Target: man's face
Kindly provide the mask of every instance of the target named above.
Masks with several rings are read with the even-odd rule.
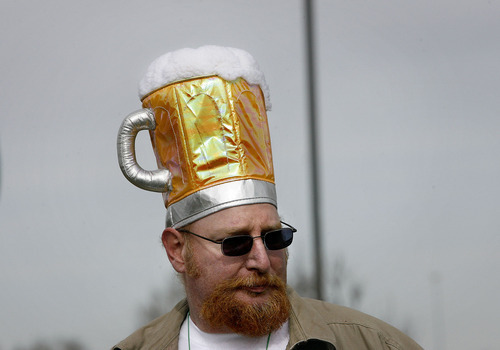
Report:
[[[220,245],[210,242],[194,236],[188,236],[190,249],[185,250],[187,263],[189,272],[185,273],[185,285],[189,303],[194,320],[204,312],[205,316],[210,313],[216,313],[218,309],[207,311],[206,301],[210,300],[212,304],[224,299],[226,303],[236,302],[242,307],[254,307],[263,312],[259,307],[276,302],[277,296],[276,286],[268,286],[264,281],[274,279],[286,284],[286,249],[271,251],[266,249],[262,240],[258,238],[254,240],[251,251],[243,256],[231,257],[222,254]],[[267,204],[257,204],[230,208],[213,214],[197,221],[189,226],[189,230],[193,232],[214,240],[219,240],[232,235],[242,235],[259,236],[263,233],[281,227],[280,219],[274,206]],[[224,331],[224,329],[211,329],[215,331]],[[225,283],[232,286],[226,288]],[[289,313],[286,309],[286,319]]]

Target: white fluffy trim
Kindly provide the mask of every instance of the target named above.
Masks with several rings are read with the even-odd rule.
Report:
[[[215,46],[203,46],[196,49],[186,48],[164,54],[151,63],[145,75],[139,84],[139,95],[141,99],[148,94],[162,87],[174,82],[202,76],[216,75],[228,81],[232,81],[241,77],[251,84],[259,84],[265,98],[267,111],[271,109],[270,96],[269,89],[264,76],[259,67],[255,59],[247,52],[243,50],[234,48]]]

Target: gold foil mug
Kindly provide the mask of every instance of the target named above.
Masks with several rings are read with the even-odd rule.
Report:
[[[118,139],[118,154],[120,166],[127,179],[140,188],[163,193],[164,202],[167,209],[167,226],[182,227],[202,217],[231,206],[258,203],[269,203],[277,206],[270,137],[264,98],[259,85],[248,84],[243,78],[227,81],[217,76],[195,78],[170,84],[152,92],[143,98],[143,109],[127,116],[120,129]],[[149,129],[159,170],[145,171],[136,163],[134,143],[137,132]]]

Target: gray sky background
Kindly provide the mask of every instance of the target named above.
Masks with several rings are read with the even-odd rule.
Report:
[[[0,350],[11,350],[15,344],[27,345],[36,339],[78,338],[91,349],[106,349],[136,329],[138,308],[150,298],[152,290],[176,281],[159,241],[165,215],[160,195],[136,189],[123,178],[116,161],[116,134],[123,117],[140,107],[136,86],[151,61],[167,51],[210,44],[238,47],[249,51],[258,60],[270,86],[273,109],[269,115],[281,216],[300,230],[291,249],[290,271],[312,274],[305,71],[302,2],[298,1],[69,1],[2,1],[0,5],[1,58],[0,73],[0,145],[1,167],[0,210]],[[432,1],[322,1],[317,2],[318,107],[320,115],[321,177],[325,272],[331,277],[334,258],[344,256],[351,280],[361,281],[365,294],[360,309],[400,326],[410,324],[413,337],[426,348],[469,349],[498,349],[500,316],[499,297],[500,153],[500,2],[496,0]],[[147,135],[139,135],[138,159],[145,169],[155,166]]]

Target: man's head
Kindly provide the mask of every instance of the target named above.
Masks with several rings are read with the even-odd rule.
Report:
[[[270,108],[269,90],[263,74],[251,54],[239,49],[214,46],[204,46],[197,49],[183,49],[165,54],[151,64],[140,84],[140,93],[143,109],[127,116],[119,129],[118,152],[120,167],[127,179],[140,188],[162,193],[166,209],[166,227],[162,239],[169,258],[175,270],[183,277],[192,319],[203,330],[210,332],[222,332],[231,331],[254,336],[266,334],[279,327],[288,317],[289,304],[286,295],[286,246],[291,243],[293,232],[272,232],[263,237],[259,236],[282,227],[278,214],[273,163],[267,113]],[[138,131],[150,129],[151,140],[159,168],[153,171],[143,170],[136,161],[134,140]],[[217,245],[228,236],[244,235]]]
[[[289,305],[286,293],[286,277],[287,255],[286,249],[276,250],[267,250],[261,238],[254,239],[252,248],[247,254],[232,257],[223,255],[220,245],[168,227],[163,233],[162,239],[169,259],[176,271],[182,275],[185,285],[191,316],[197,325],[203,330],[216,333],[231,331],[252,336],[264,335],[280,327],[288,317]],[[189,226],[189,231],[217,241],[233,235],[247,235],[255,237],[282,226],[276,208],[269,204],[256,204],[228,208],[196,221]]]

